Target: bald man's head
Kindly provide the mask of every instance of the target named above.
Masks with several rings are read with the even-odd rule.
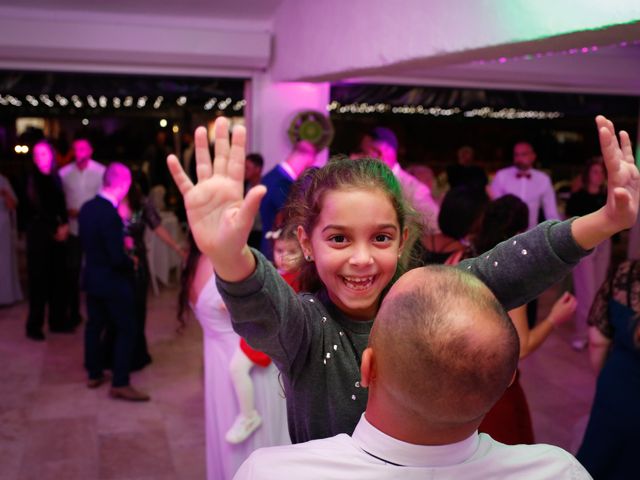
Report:
[[[113,162],[108,165],[103,175],[103,190],[109,191],[119,202],[127,195],[132,180],[131,173],[128,167],[121,163],[117,162]]]
[[[489,289],[476,277],[451,267],[430,266],[413,270],[402,276],[394,285],[384,300],[375,321],[370,340],[375,360],[375,380],[371,380],[370,395],[375,395],[374,389],[383,389],[386,400],[394,402],[394,408],[403,408],[422,420],[435,424],[448,425],[459,425],[477,420],[488,411],[508,387],[517,366],[519,351],[518,336],[508,316]]]

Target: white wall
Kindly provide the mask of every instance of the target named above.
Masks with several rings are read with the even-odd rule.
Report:
[[[272,76],[280,80],[327,80],[370,74],[374,69],[413,62],[434,65],[444,65],[482,58],[475,53],[493,47],[542,40],[550,37],[603,28],[640,19],[640,2],[636,0],[563,0],[397,0],[393,2],[386,0],[285,0],[278,10],[275,20],[275,48]]]
[[[184,17],[166,17],[150,15],[133,15],[17,9],[0,8],[0,68],[9,69],[65,71],[179,74],[248,77],[254,72],[266,69],[271,57],[271,43],[270,22],[218,21]]]

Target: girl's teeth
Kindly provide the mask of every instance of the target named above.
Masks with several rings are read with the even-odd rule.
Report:
[[[350,288],[356,289],[365,289],[371,284],[373,277],[357,278],[343,277],[345,282]]]

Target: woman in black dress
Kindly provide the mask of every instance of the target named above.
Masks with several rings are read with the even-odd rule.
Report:
[[[26,328],[26,336],[37,341],[44,340],[43,328],[46,308],[48,304],[48,322],[50,332],[72,332],[75,326],[69,323],[65,313],[68,293],[65,289],[64,275],[65,271],[66,239],[68,235],[68,222],[66,205],[61,183],[56,170],[54,150],[46,141],[40,141],[33,148],[34,167],[27,179],[26,195],[27,199],[26,214],[28,219],[26,228],[29,301],[29,310]]]

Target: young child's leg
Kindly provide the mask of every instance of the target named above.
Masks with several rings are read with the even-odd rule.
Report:
[[[247,439],[261,424],[262,420],[259,414],[255,409],[254,393],[253,382],[250,376],[250,372],[254,364],[247,356],[239,346],[234,353],[229,366],[230,377],[234,387],[240,410],[239,414],[236,418],[233,424],[225,436],[227,442],[235,444],[240,443]]]
[[[253,382],[250,376],[250,372],[254,364],[239,347],[235,352],[230,362],[229,369],[230,375],[236,394],[240,410],[240,414],[246,417],[250,416],[255,410],[254,393]]]

